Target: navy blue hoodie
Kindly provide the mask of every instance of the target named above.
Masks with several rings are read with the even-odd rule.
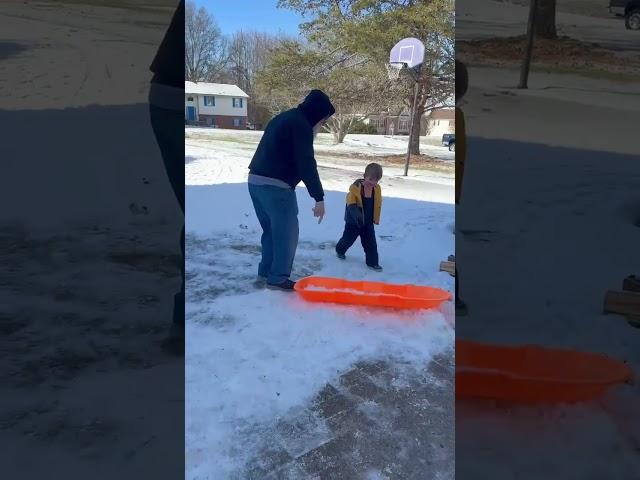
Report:
[[[249,166],[250,173],[271,178],[275,178],[284,181],[294,189],[299,182],[303,181],[311,197],[318,201],[323,201],[324,194],[318,171],[313,149],[313,127],[321,120],[329,117],[335,113],[335,109],[326,94],[319,90],[312,90],[298,107],[284,112],[273,118],[268,124],[251,162]]]
[[[183,89],[185,80],[184,75],[185,26],[185,0],[180,0],[169,26],[152,63],[150,69],[154,74],[152,83],[157,83]]]

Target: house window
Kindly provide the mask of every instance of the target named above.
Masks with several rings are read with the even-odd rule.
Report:
[[[194,98],[193,97],[189,97],[186,99],[190,102],[193,102],[194,100]]]
[[[235,108],[242,108],[243,106],[243,99],[241,98],[233,98],[232,100],[234,109]]]
[[[204,96],[204,105],[207,106],[215,106],[215,97],[211,96]]]
[[[408,120],[406,119],[401,119],[399,123],[399,129],[402,130],[408,130]]]
[[[241,120],[238,118],[234,118],[233,121],[233,126],[236,127],[240,127],[241,125]]]

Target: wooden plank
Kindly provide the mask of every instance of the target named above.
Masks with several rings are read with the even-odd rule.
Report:
[[[441,263],[440,261],[440,271],[444,271],[448,273],[453,276],[455,276],[455,262],[446,261],[442,261]]]
[[[624,279],[623,282],[623,290],[627,291],[640,292],[640,278],[639,278],[635,275],[630,275]]]
[[[632,316],[640,316],[640,293],[625,291],[613,291],[611,290],[606,292],[604,303],[604,311],[607,313],[615,313]]]
[[[443,271],[455,271],[455,262],[447,261],[443,261],[441,262],[440,263],[440,270]]]

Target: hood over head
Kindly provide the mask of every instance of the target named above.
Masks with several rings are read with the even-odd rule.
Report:
[[[306,97],[302,103],[298,106],[301,110],[312,127],[316,125],[322,119],[329,117],[335,113],[335,109],[327,95],[320,90],[312,90]]]

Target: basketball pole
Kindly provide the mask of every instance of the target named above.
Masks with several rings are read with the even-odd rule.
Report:
[[[520,75],[520,80],[518,85],[518,89],[528,89],[528,80],[533,50],[535,24],[538,0],[530,0],[530,6],[527,30],[527,37],[524,57],[522,63]]]
[[[409,139],[408,142],[407,153],[404,172],[404,177],[408,176],[408,171],[410,162],[411,150],[411,145],[413,137],[413,127],[416,108],[418,94],[419,84],[419,74],[421,70],[417,69],[414,78],[414,92],[413,101],[410,113]],[[419,140],[419,133],[418,138]]]

